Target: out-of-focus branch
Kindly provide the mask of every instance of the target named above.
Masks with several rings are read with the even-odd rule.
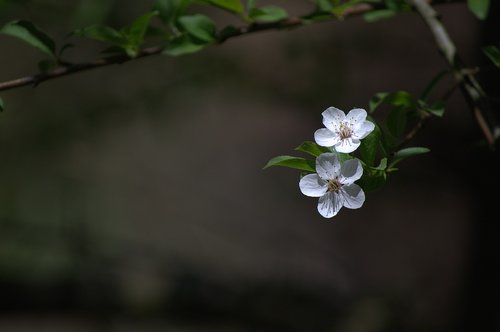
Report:
[[[423,0],[407,0],[408,3],[413,6],[423,19],[433,35],[438,48],[452,70],[453,70],[454,76],[475,116],[478,124],[490,146],[493,146],[495,141],[500,135],[500,129],[493,114],[485,93],[471,71],[461,61],[454,44],[440,19],[439,15],[429,3],[429,1]]]
[[[163,45],[142,49],[136,57],[132,58],[125,55],[118,55],[106,57],[85,63],[71,64],[62,64],[50,71],[45,73],[40,73],[19,78],[3,82],[0,82],[0,91],[4,91],[30,85],[36,86],[42,82],[73,74],[80,72],[116,64],[119,64],[153,55],[161,54],[164,49]],[[272,23],[255,23],[235,29],[230,33],[221,35],[215,43],[220,44],[229,39],[257,32],[272,30],[281,30],[299,27],[318,22],[331,21],[339,18],[331,14],[318,21],[313,21],[306,17],[291,17],[285,20]],[[349,8],[343,13],[342,18],[346,18],[363,14],[381,7],[378,5],[365,3],[361,3]]]

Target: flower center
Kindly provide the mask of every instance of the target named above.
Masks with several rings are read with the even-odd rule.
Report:
[[[351,127],[344,123],[341,123],[340,128],[340,137],[341,139],[345,139],[351,137],[352,133],[352,131]]]
[[[338,180],[339,179],[332,179],[328,180],[328,191],[331,192],[338,192],[342,185]]]

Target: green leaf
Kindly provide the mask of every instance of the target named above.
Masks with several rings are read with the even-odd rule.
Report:
[[[247,9],[250,10],[256,7],[256,0],[247,0]]]
[[[333,9],[334,8],[332,2],[329,0],[316,0],[317,11],[319,12],[330,13]]]
[[[74,35],[103,42],[106,42],[121,46],[125,46],[127,44],[127,40],[126,36],[122,33],[110,27],[98,24],[96,24],[84,28],[75,30],[73,33]]]
[[[388,115],[386,121],[387,128],[392,135],[396,138],[398,138],[405,132],[408,116],[406,110],[402,107],[395,107]]]
[[[332,151],[331,150],[325,147],[320,146],[314,142],[310,141],[305,141],[293,150],[304,152],[316,157],[323,153],[327,153]]]
[[[203,1],[233,13],[240,14],[242,14],[244,10],[243,6],[240,0],[203,0]]]
[[[197,39],[206,43],[210,43],[215,41],[216,37],[216,28],[215,24],[212,19],[204,15],[198,14],[193,15],[189,15],[183,16],[178,19],[179,23],[184,30]]]
[[[250,10],[249,17],[254,20],[258,22],[265,23],[272,23],[280,21],[286,19],[288,16],[287,12],[283,8],[275,6],[266,6],[258,8],[253,8]]]
[[[426,108],[425,110],[430,113],[436,116],[441,117],[444,115],[445,110],[445,106],[444,102],[440,101],[437,102],[431,106]]]
[[[430,151],[428,148],[420,147],[411,147],[409,148],[401,149],[394,154],[390,163],[389,168],[393,167],[401,161],[409,157],[416,155],[427,153]]]
[[[375,128],[368,136],[361,140],[360,151],[361,156],[362,160],[365,164],[369,166],[373,166],[377,155],[377,151],[380,144],[381,136],[381,132],[379,127],[375,124]]]
[[[316,172],[315,167],[315,161],[302,158],[298,157],[288,156],[278,156],[273,158],[265,165],[263,169],[268,168],[272,166],[280,166],[292,168],[309,172]]]
[[[156,0],[153,6],[153,10],[158,11],[160,19],[166,24],[171,25],[175,22],[177,18],[184,13],[187,8],[191,3],[191,0]]]
[[[467,0],[467,4],[469,9],[478,19],[483,20],[487,17],[490,5],[490,0]]]
[[[3,100],[0,96],[0,112],[3,112],[5,107],[5,105]]]
[[[491,45],[482,48],[483,53],[491,60],[496,67],[500,67],[500,50],[498,47]]]
[[[414,108],[418,105],[416,101],[407,91],[396,91],[398,92],[389,93],[381,92],[383,93],[378,93],[370,100],[369,105],[369,110],[371,114],[383,103],[388,104],[394,106],[400,106],[406,108]]]
[[[385,184],[387,176],[385,170],[377,168],[369,167],[365,166],[362,178],[355,183],[362,187],[365,192],[372,191],[379,188]]]
[[[53,40],[44,32],[32,23],[28,21],[20,20],[12,21],[0,28],[0,33],[16,37],[24,41],[55,59],[56,58],[55,51],[55,44]]]
[[[134,48],[138,49],[143,42],[145,34],[147,30],[151,20],[154,16],[158,15],[158,11],[154,11],[145,14],[136,19],[130,26],[122,30],[122,34],[124,34],[128,41],[128,46]]]
[[[422,93],[420,97],[421,101],[422,100],[426,102],[430,94],[435,87],[446,75],[450,73],[450,71],[448,70],[444,70],[442,71],[441,71],[434,77],[432,79],[425,88]]]
[[[363,15],[364,20],[368,22],[374,22],[392,17],[396,15],[397,13],[398,12],[392,9],[381,9],[379,10],[369,11]]]
[[[41,73],[46,73],[51,70],[55,68],[57,66],[57,62],[51,59],[49,60],[43,60],[38,63],[38,68]]]
[[[170,41],[163,52],[163,54],[174,56],[178,56],[182,55],[195,53],[205,48],[208,44],[199,42],[192,39],[188,36],[180,36]]]

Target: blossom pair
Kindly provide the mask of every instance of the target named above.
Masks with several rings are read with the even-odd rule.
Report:
[[[299,183],[300,190],[305,195],[311,197],[319,197],[318,206],[318,211],[323,217],[330,218],[336,215],[343,206],[352,209],[360,208],[364,203],[365,195],[361,187],[354,182],[362,177],[363,169],[359,160],[354,158],[341,162],[336,152],[350,153],[356,150],[360,145],[360,140],[364,138],[374,130],[374,124],[366,119],[367,114],[365,110],[357,108],[351,110],[347,115],[342,111],[334,107],[330,107],[322,113],[324,128],[318,129],[315,133],[315,140],[318,145],[334,148],[334,152],[321,154],[316,160],[316,173],[303,176]]]

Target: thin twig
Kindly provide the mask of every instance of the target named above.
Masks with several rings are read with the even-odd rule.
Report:
[[[500,128],[497,124],[489,104],[485,93],[471,71],[466,68],[459,57],[454,44],[440,19],[438,14],[430,4],[425,0],[406,0],[409,4],[413,6],[423,19],[429,28],[434,37],[437,46],[450,67],[453,71],[455,79],[458,83],[464,95],[467,102],[471,108],[478,124],[490,146],[493,146],[496,138],[500,135]]]

